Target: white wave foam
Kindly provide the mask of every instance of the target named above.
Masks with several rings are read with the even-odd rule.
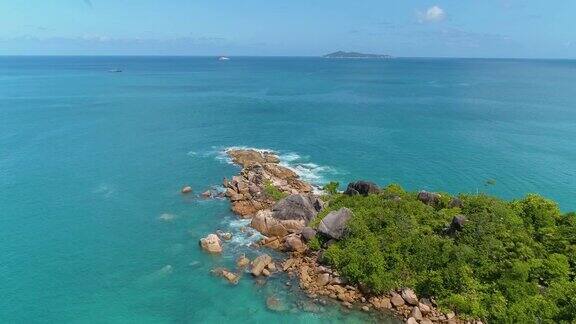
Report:
[[[164,213],[159,216],[159,220],[166,222],[170,222],[173,221],[178,218],[178,216],[173,214],[168,213]]]
[[[249,226],[251,221],[250,219],[233,219],[227,218],[222,222],[228,226],[229,230],[232,234],[232,238],[229,242],[233,245],[238,246],[248,246],[262,239],[263,237],[260,233]]]
[[[115,195],[116,191],[115,187],[113,185],[105,184],[107,183],[102,183],[96,188],[92,191],[95,194],[101,195],[106,199],[111,197]]]
[[[333,167],[318,165],[309,161],[309,156],[303,156],[295,152],[287,151],[283,152],[270,149],[258,148],[246,146],[233,146],[224,148],[220,147],[214,147],[212,151],[208,152],[205,156],[214,156],[215,159],[221,162],[229,164],[234,164],[228,153],[228,151],[241,149],[246,150],[252,150],[263,153],[269,153],[276,154],[280,160],[280,165],[290,169],[300,176],[305,181],[317,186],[321,185],[327,182],[326,176],[332,174],[337,174],[338,172]]]

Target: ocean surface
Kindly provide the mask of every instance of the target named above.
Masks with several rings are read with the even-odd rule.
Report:
[[[331,60],[316,58],[234,58],[226,63],[209,58],[155,57],[1,57],[0,62],[0,323],[353,323],[378,320],[370,315],[344,311],[337,306],[317,307],[307,303],[297,290],[284,287],[289,279],[281,275],[263,284],[245,275],[236,287],[209,273],[217,266],[232,266],[238,254],[245,253],[252,257],[260,252],[247,247],[258,236],[240,233],[240,228],[247,224],[231,214],[227,200],[202,200],[196,195],[238,172],[221,152],[228,147],[252,147],[275,150],[285,163],[314,183],[368,179],[383,185],[396,181],[409,190],[437,190],[451,192],[487,192],[510,200],[535,191],[557,201],[563,211],[576,210],[576,61],[443,59]],[[222,256],[210,256],[199,250],[198,239],[220,228],[235,233]],[[265,306],[270,295],[280,299],[287,311],[274,313]],[[178,191],[187,183],[195,189],[194,195],[182,196]],[[495,185],[485,185],[488,179],[495,179]],[[120,68],[122,73],[108,72]]]

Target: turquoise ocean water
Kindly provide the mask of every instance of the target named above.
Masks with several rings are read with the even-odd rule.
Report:
[[[183,184],[191,184],[197,194],[239,171],[220,154],[225,147],[240,146],[274,149],[309,181],[320,183],[335,179],[343,183],[363,177],[383,185],[395,181],[412,190],[422,189],[455,192],[485,191],[510,199],[535,191],[556,200],[564,211],[576,209],[576,61],[431,59],[357,60],[327,60],[316,58],[236,58],[224,63],[211,58],[129,57],[0,57],[0,323],[208,323],[357,322],[375,320],[357,313],[347,314],[337,307],[325,307],[318,313],[301,311],[299,293],[283,287],[287,279],[281,276],[261,286],[246,275],[237,287],[209,274],[214,266],[231,266],[238,253],[257,254],[246,245],[255,238],[237,232],[245,224],[233,217],[225,200],[205,200],[178,194]],[[198,249],[197,239],[219,228],[237,233],[222,257],[207,256]],[[267,296],[278,296],[288,308],[279,314],[266,309]],[[171,222],[159,219],[162,214],[172,214]],[[496,185],[485,187],[485,180],[496,179]],[[122,69],[123,73],[108,73],[112,69]]]

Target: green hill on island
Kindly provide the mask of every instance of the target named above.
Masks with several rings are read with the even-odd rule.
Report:
[[[461,316],[501,323],[573,323],[576,319],[576,213],[562,214],[555,202],[536,195],[529,195],[521,200],[507,201],[483,194],[452,196],[445,194],[407,192],[397,185],[391,185],[371,195],[348,195],[335,192],[335,183],[326,188],[333,193],[326,197],[328,206],[315,221],[316,226],[328,212],[346,207],[352,210],[353,216],[348,222],[346,235],[338,242],[328,242],[318,236],[309,243],[312,249],[325,249],[322,259],[354,283],[366,287],[376,294],[404,287],[413,287],[419,295],[434,298],[440,307],[457,311]]]
[[[380,59],[389,59],[393,57],[389,55],[375,54],[367,54],[355,52],[338,51],[333,53],[327,54],[322,57],[327,58],[359,58]]]

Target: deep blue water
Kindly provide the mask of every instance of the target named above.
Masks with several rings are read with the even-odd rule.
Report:
[[[181,197],[178,189],[189,183],[199,193],[238,171],[218,153],[228,146],[245,146],[277,150],[285,160],[312,181],[371,179],[381,185],[396,181],[406,188],[462,192],[485,191],[511,200],[534,191],[556,200],[564,211],[576,209],[576,61],[431,59],[357,60],[327,60],[316,58],[238,58],[222,63],[212,58],[126,57],[2,57],[0,67],[0,323],[108,323],[321,322],[370,320],[358,314],[345,315],[338,307],[326,307],[322,313],[301,312],[291,306],[300,296],[283,288],[286,278],[277,278],[260,287],[247,275],[236,288],[208,273],[218,265],[231,265],[238,253],[258,254],[245,246],[250,240],[239,233],[221,258],[208,256],[198,249],[197,239],[218,228],[239,231],[226,201]],[[265,302],[270,294],[282,298],[289,311],[277,314],[266,309]],[[158,219],[164,213],[176,216],[170,223]],[[496,179],[496,185],[486,188],[485,180]],[[118,67],[123,73],[107,72]]]

